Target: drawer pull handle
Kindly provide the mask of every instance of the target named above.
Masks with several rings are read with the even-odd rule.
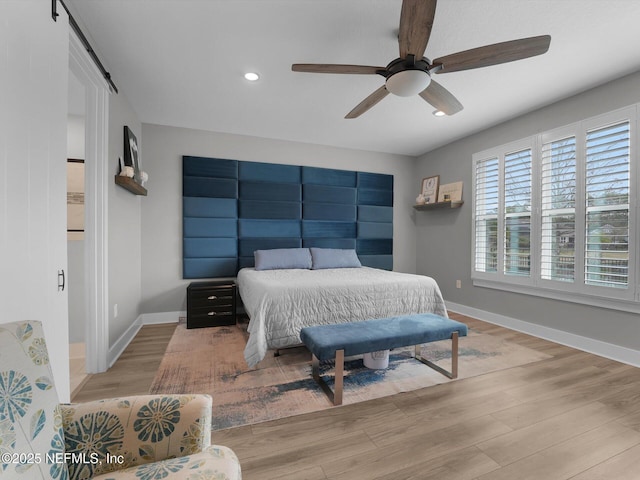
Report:
[[[232,315],[232,312],[219,312],[212,311],[207,313],[208,316],[224,315],[222,316],[228,315],[226,316]]]
[[[213,295],[212,295],[208,297],[208,300],[214,300],[218,298],[217,296]]]

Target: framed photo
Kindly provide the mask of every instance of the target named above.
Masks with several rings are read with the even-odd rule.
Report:
[[[439,182],[439,175],[423,178],[422,183],[421,193],[425,199],[425,204],[437,203]]]
[[[449,201],[454,202],[458,202],[462,201],[463,181],[455,182],[454,183],[444,184],[439,187],[438,202],[444,202]]]
[[[129,166],[134,168],[134,178],[139,179],[141,170],[140,167],[140,162],[138,152],[137,138],[129,128],[128,126],[124,126],[124,166]]]

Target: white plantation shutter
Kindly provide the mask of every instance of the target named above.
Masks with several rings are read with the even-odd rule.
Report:
[[[576,227],[575,220],[576,190],[576,139],[574,135],[566,138],[546,143],[542,147],[541,194],[541,278],[545,279],[562,281],[573,282],[575,277],[575,249]]]
[[[532,149],[526,149],[520,151],[506,154],[504,158],[504,275],[530,276],[530,248],[531,214],[532,164]]]
[[[479,272],[497,272],[497,236],[499,196],[499,167],[498,158],[491,158],[476,162],[475,167],[475,242],[475,270]]]
[[[608,287],[626,288],[628,284],[629,246],[630,141],[630,123],[626,121],[617,124],[588,131],[586,138],[586,173],[585,177],[586,199],[586,240],[584,278],[586,284]]]
[[[637,240],[640,234],[640,197],[634,192],[640,181],[640,158],[635,146],[640,108],[640,104],[544,132],[473,154],[473,253],[472,276],[474,285],[583,303],[625,311],[640,312],[640,247]]]

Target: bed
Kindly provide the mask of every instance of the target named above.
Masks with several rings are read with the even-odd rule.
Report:
[[[432,313],[447,317],[446,307],[437,283],[431,277],[394,272],[366,267],[354,268],[334,268],[318,270],[298,269],[256,270],[252,268],[242,268],[237,275],[237,285],[246,310],[250,318],[248,329],[249,337],[244,353],[247,364],[252,368],[264,358],[268,349],[281,348],[301,344],[299,333],[304,326],[348,322],[407,314]]]

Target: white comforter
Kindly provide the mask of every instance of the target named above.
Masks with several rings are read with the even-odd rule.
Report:
[[[437,283],[430,277],[362,267],[319,270],[290,269],[257,271],[252,268],[241,269],[237,276],[237,284],[249,318],[249,339],[243,355],[251,368],[261,361],[269,348],[280,348],[301,343],[299,335],[301,328],[312,325],[338,323],[416,313],[433,313],[447,317],[446,307]]]

